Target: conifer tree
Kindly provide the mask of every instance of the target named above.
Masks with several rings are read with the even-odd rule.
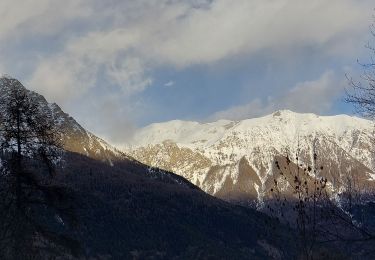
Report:
[[[0,259],[43,259],[53,255],[72,255],[78,253],[79,244],[68,236],[67,227],[68,221],[73,219],[72,209],[67,190],[54,182],[55,169],[62,153],[61,137],[54,124],[53,116],[48,108],[41,105],[31,92],[27,91],[16,79],[4,78],[1,85],[0,124],[1,163],[0,180]]]

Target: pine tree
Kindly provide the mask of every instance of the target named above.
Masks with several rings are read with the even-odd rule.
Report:
[[[61,255],[78,253],[78,243],[67,235],[67,220],[72,218],[72,208],[69,204],[70,199],[68,193],[64,187],[54,182],[55,169],[62,153],[61,137],[54,124],[53,116],[48,108],[43,106],[33,97],[32,92],[27,91],[17,80],[9,78],[3,79],[0,112],[1,159],[0,192],[1,198],[0,207],[0,257],[8,259],[35,259],[46,258],[52,255]]]

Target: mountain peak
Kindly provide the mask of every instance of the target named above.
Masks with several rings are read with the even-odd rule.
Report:
[[[280,116],[288,114],[297,114],[297,113],[287,109],[281,109],[276,111],[271,115],[276,116]]]

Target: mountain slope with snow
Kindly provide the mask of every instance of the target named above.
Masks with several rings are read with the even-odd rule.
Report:
[[[288,156],[294,159],[298,156],[298,163],[300,168],[323,166],[324,170],[319,174],[327,178],[336,191],[342,190],[348,176],[355,178],[363,185],[373,185],[375,165],[374,156],[375,147],[372,121],[346,115],[328,116],[320,116],[313,114],[299,114],[284,109],[267,116],[240,121],[221,120],[213,123],[202,123],[177,120],[163,123],[152,124],[140,130],[129,144],[121,149],[143,163],[172,171],[186,178],[210,194],[230,200],[244,200],[257,198],[262,199],[269,188],[268,184],[270,179],[276,179],[275,161],[277,156]],[[314,161],[314,152],[318,160]]]

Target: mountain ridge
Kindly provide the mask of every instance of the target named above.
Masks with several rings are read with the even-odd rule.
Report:
[[[249,190],[245,191],[241,187],[240,197],[247,193],[249,197],[261,199],[270,187],[266,185],[268,179],[273,178],[275,173],[274,165],[276,156],[289,156],[294,159],[298,153],[303,166],[314,165],[313,155],[315,150],[322,165],[327,169],[325,174],[338,192],[343,189],[345,176],[356,170],[362,171],[355,175],[364,183],[373,185],[375,164],[374,157],[375,146],[372,141],[374,136],[373,123],[368,120],[347,115],[321,116],[310,113],[301,114],[286,110],[279,110],[267,116],[239,121],[221,120],[211,123],[201,123],[189,121],[174,120],[169,122],[152,124],[143,128],[138,131],[132,141],[125,146],[119,148],[144,163],[172,171],[183,176],[210,194],[226,199],[233,199],[228,194],[240,188],[236,187],[239,178],[243,180],[244,173],[239,170],[244,164],[248,164],[246,172]]]

